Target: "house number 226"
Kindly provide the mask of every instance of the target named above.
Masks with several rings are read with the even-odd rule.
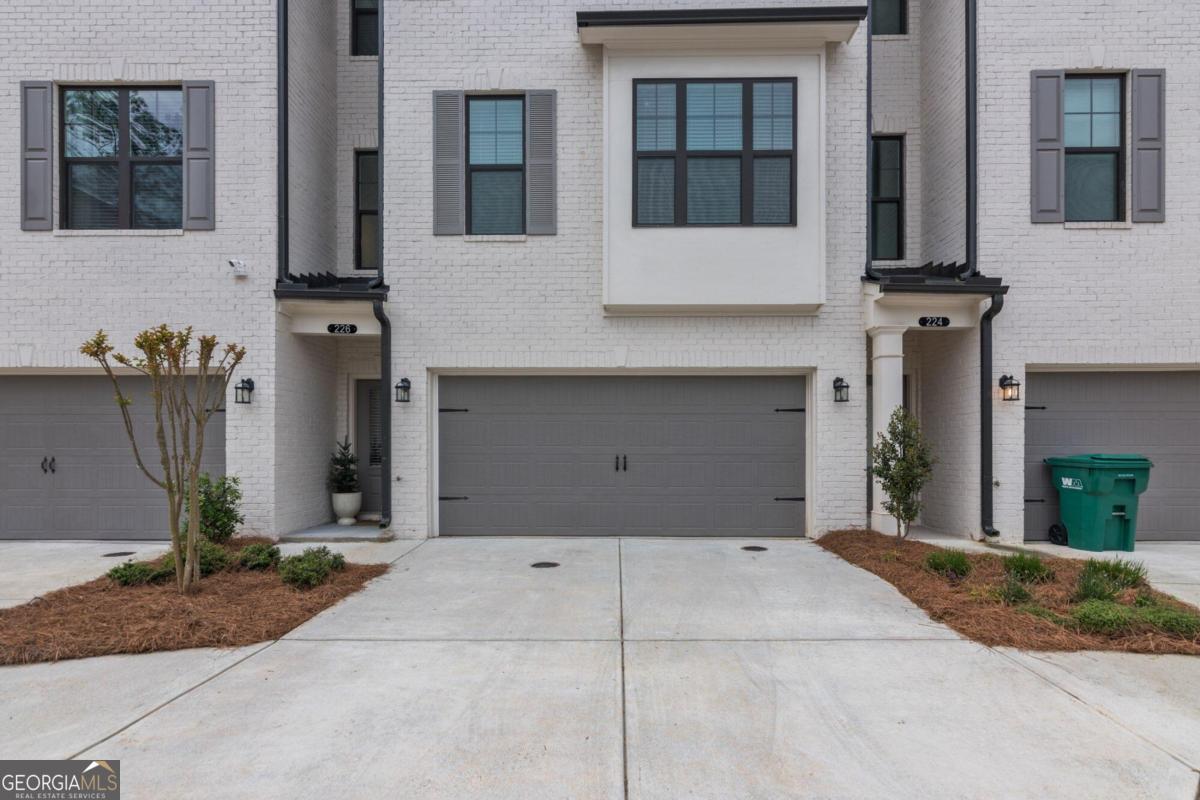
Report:
[[[357,334],[357,325],[350,323],[332,323],[327,326],[328,333],[333,334]]]

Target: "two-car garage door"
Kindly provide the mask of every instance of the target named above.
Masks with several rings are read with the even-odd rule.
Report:
[[[709,536],[802,535],[804,530],[805,443],[804,378],[799,376],[578,376],[443,376],[439,381],[439,530],[442,535],[598,535]]]
[[[1046,540],[1049,527],[1059,519],[1058,499],[1043,459],[1048,456],[1087,453],[1135,453],[1147,456],[1154,463],[1147,492],[1141,497],[1137,535],[1141,540],[1173,540],[1200,539],[1200,372],[1062,372],[1028,374],[1026,389],[1025,539]]]
[[[137,470],[109,380],[102,376],[0,376],[0,539],[167,539],[165,493]],[[142,456],[157,475],[158,450],[154,440],[153,412],[147,379],[122,378],[123,389],[134,398],[133,415]],[[224,473],[224,413],[213,414],[206,432],[205,469],[214,474]]]

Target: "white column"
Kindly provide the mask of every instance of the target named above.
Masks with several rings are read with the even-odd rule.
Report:
[[[881,432],[885,432],[891,416],[895,410],[903,405],[903,336],[906,328],[902,326],[881,326],[869,330],[872,342],[872,429],[871,442],[873,446]],[[883,510],[884,493],[876,480],[873,491],[873,507],[871,511],[871,528],[887,533],[895,533],[895,520]]]

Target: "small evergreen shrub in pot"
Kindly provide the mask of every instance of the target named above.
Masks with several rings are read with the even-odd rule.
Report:
[[[337,444],[335,451],[331,457],[328,481],[333,509],[339,525],[354,525],[362,504],[362,493],[359,485],[357,460],[348,439]]]

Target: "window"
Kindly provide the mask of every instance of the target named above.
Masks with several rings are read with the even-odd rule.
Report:
[[[1121,76],[1080,76],[1068,75],[1065,81],[1063,102],[1064,118],[1063,130],[1065,150],[1065,221],[1116,221],[1123,218],[1124,161],[1123,80]]]
[[[525,230],[525,184],[524,97],[473,96],[466,98],[467,131],[466,142],[467,162],[466,166],[467,234],[523,234]]]
[[[698,225],[795,225],[795,81],[791,79],[739,79],[735,80],[639,80],[634,82],[634,172],[633,223],[636,227]]]
[[[378,268],[378,165],[377,150],[364,150],[355,152],[355,268],[374,270]]]
[[[61,194],[63,227],[79,229],[178,229],[182,227],[182,179],[183,121],[182,92],[177,88],[88,88],[65,88],[62,93],[62,139],[63,183]]]
[[[872,221],[872,260],[899,260],[904,258],[903,213],[903,186],[904,180],[903,157],[903,138],[899,136],[874,136],[873,140],[872,191],[871,205]]]
[[[351,0],[351,55],[358,56],[378,56],[378,0]]]
[[[875,0],[873,7],[872,31],[874,35],[907,35],[907,0]]]

